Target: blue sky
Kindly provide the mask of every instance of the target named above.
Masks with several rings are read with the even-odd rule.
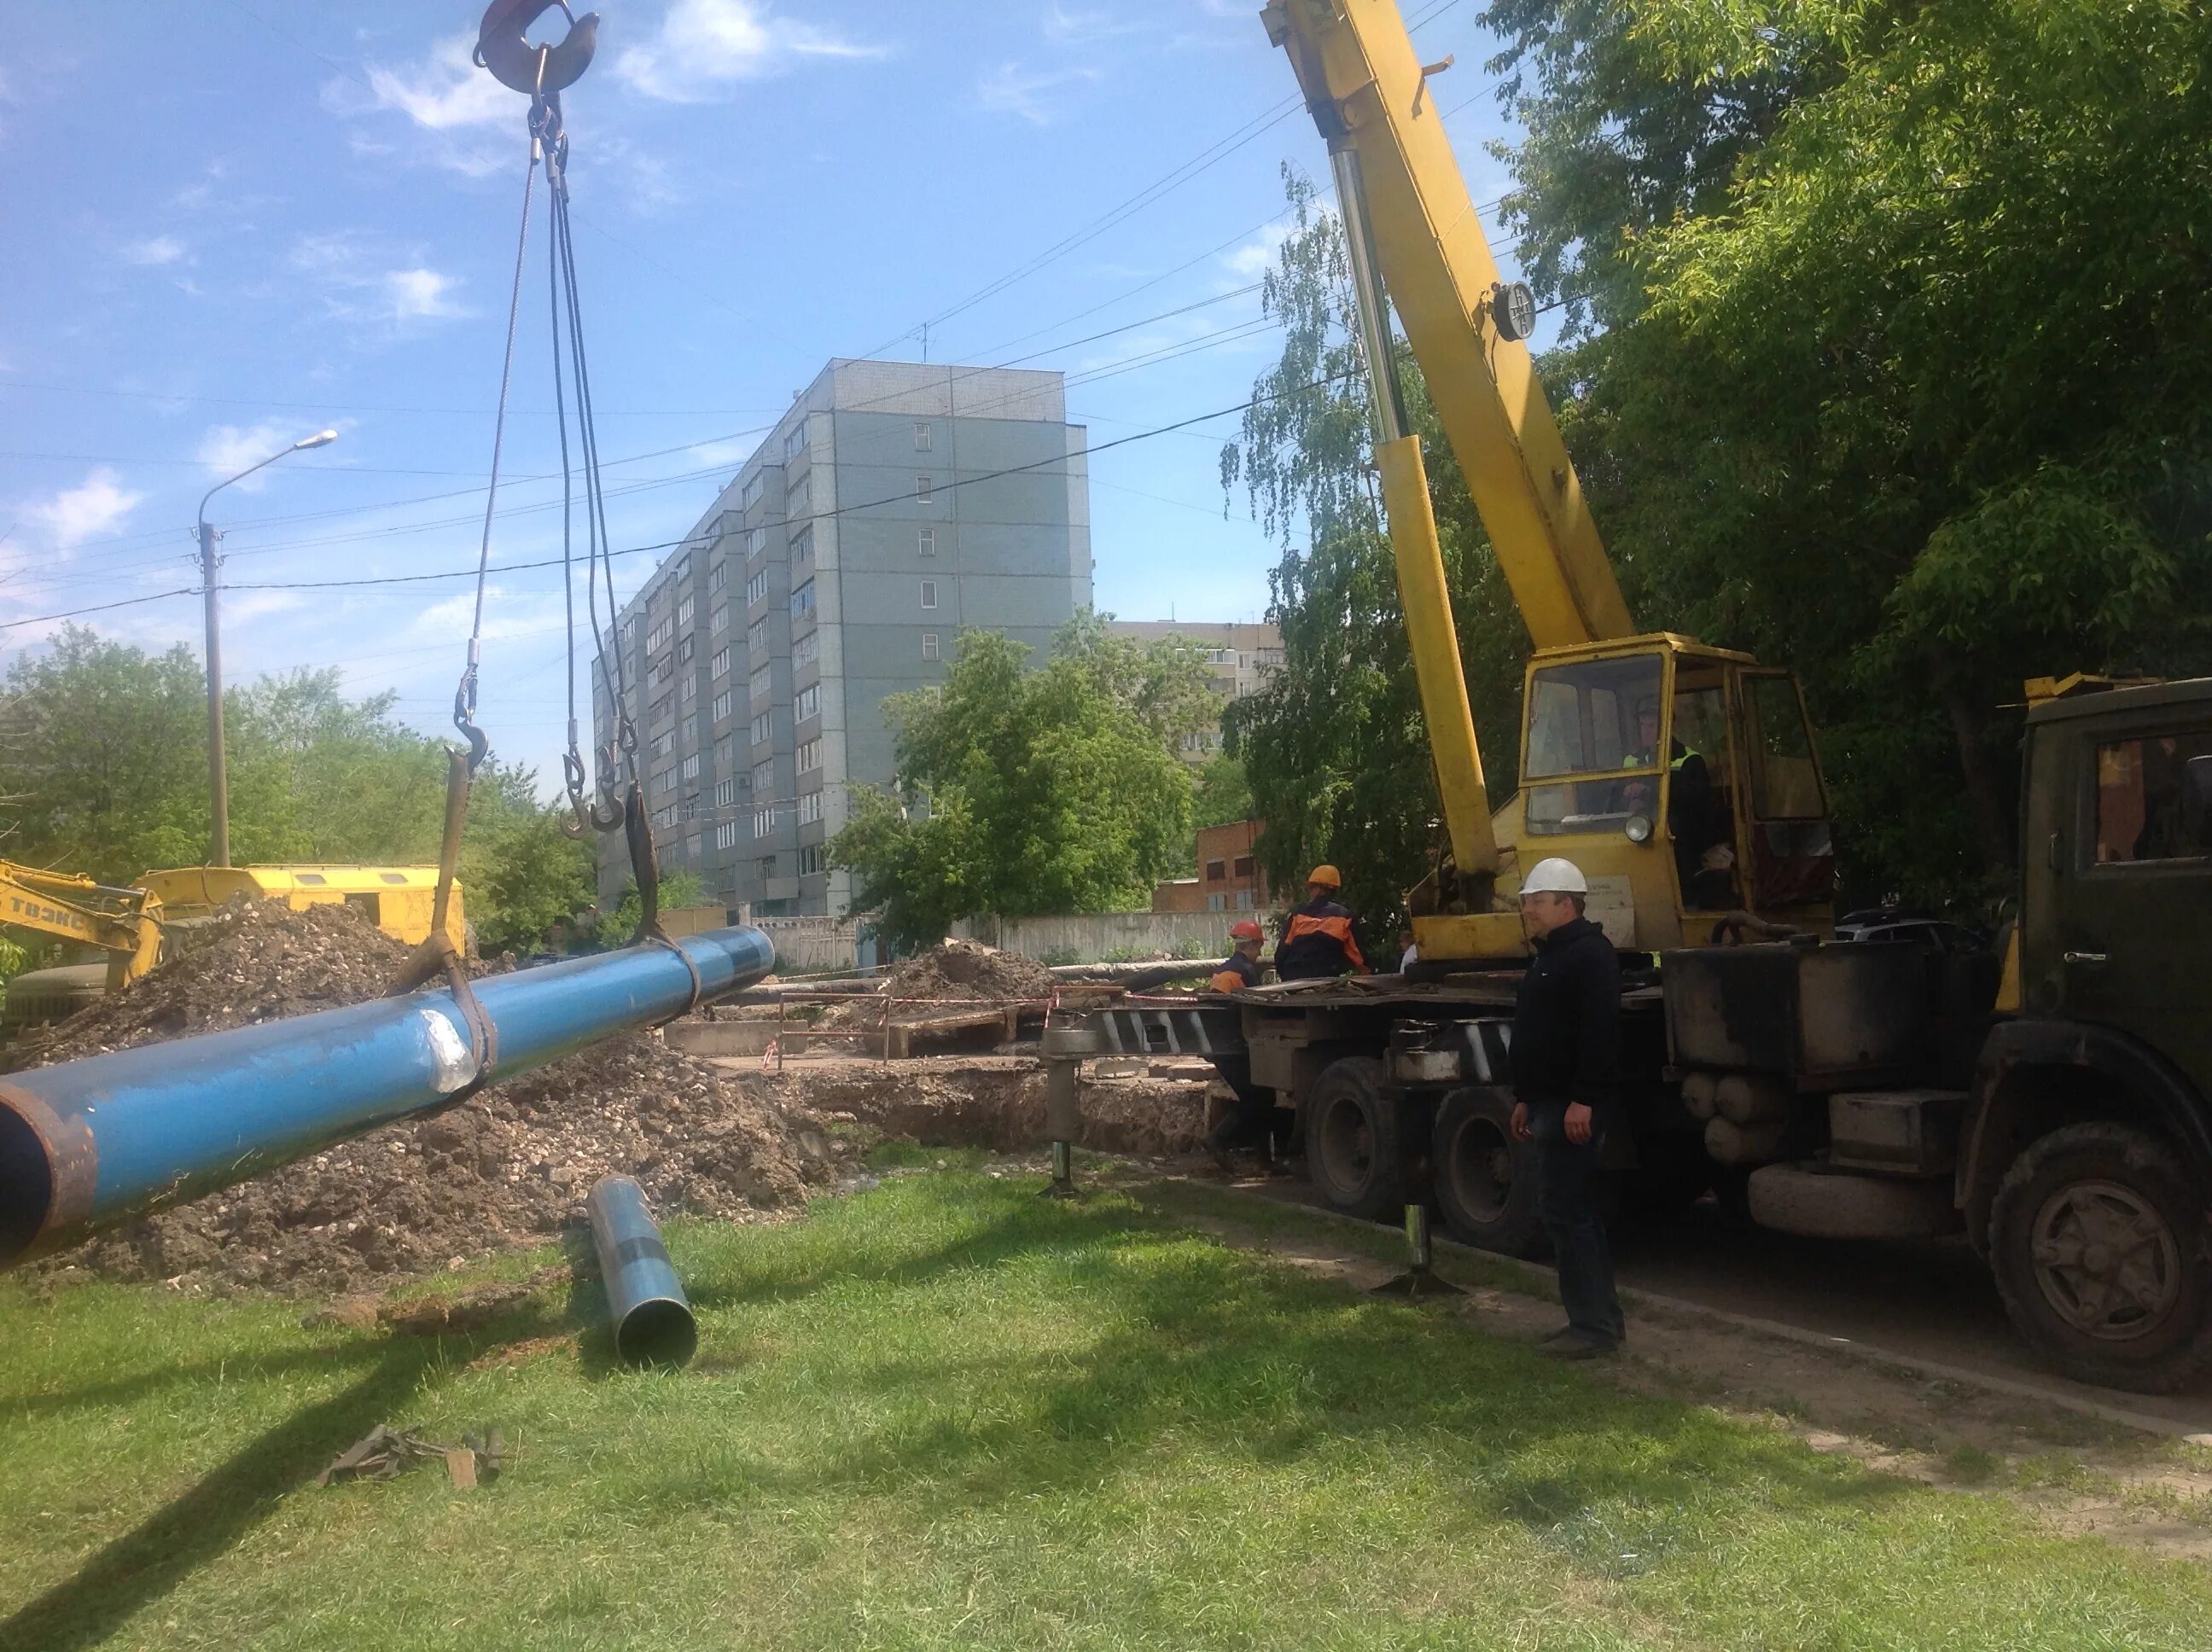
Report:
[[[1276,349],[1252,291],[1279,227],[1285,161],[1326,181],[1326,155],[1249,0],[988,0],[921,6],[873,0],[607,0],[599,61],[566,100],[586,319],[617,546],[662,543],[684,534],[767,426],[833,355],[918,357],[926,319],[931,360],[1050,367],[1070,374],[1070,411],[1099,444],[1243,400]],[[474,568],[525,159],[525,102],[468,65],[475,4],[13,0],[0,16],[0,625],[191,586],[193,507],[213,481],[325,424],[342,436],[216,498],[229,586],[372,578]],[[1217,455],[1234,416],[1102,452],[1091,463],[1097,604],[1128,618],[1258,619],[1275,554],[1237,498],[1224,521]],[[471,584],[454,579],[319,592],[236,589],[225,598],[224,658],[231,680],[297,665],[339,665],[350,693],[395,690],[409,722],[442,729],[467,628]],[[562,581],[557,569],[495,576],[488,606],[482,717],[499,751],[557,777],[564,714]],[[492,559],[527,562],[560,551],[539,193]],[[1486,202],[1507,182],[1484,140],[1509,134],[1486,84],[1480,0],[1406,0],[1425,58],[1459,59],[1438,88],[1473,193]],[[200,640],[198,602],[180,595],[85,616],[109,635],[150,647]],[[0,630],[0,665],[57,629],[46,621]],[[620,563],[625,596],[653,564],[641,555]],[[1175,178],[1115,222],[1108,213]]]

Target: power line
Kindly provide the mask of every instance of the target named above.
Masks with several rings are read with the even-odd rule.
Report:
[[[919,489],[787,519],[783,526],[800,525],[892,504],[911,501],[1103,452],[1246,410],[1267,402],[1336,382],[1345,375],[1335,375],[1309,385],[1196,415],[1066,454],[949,481],[926,495]],[[228,584],[226,589],[283,591],[380,587],[476,576],[477,568],[470,567],[446,571],[331,580],[243,582]],[[198,586],[188,586],[60,612],[0,623],[0,632],[177,597],[200,594]],[[681,538],[608,551],[609,556],[635,556],[696,543],[696,534]],[[562,566],[559,557],[492,565],[490,573],[501,574]]]

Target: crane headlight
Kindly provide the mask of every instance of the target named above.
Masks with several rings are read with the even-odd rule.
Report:
[[[1652,838],[1654,828],[1652,819],[1642,814],[1632,814],[1627,818],[1624,827],[1625,834],[1631,841],[1639,845],[1648,842]]]
[[[1494,283],[1492,290],[1492,319],[1501,338],[1512,342],[1523,341],[1532,335],[1535,325],[1537,308],[1534,291],[1523,282]]]

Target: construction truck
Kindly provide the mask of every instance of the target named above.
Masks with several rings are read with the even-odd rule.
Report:
[[[319,865],[192,867],[147,872],[128,888],[103,887],[88,878],[0,863],[0,922],[53,938],[67,951],[98,951],[106,958],[90,963],[73,961],[18,975],[8,982],[0,1015],[0,1043],[33,1027],[65,1018],[103,994],[146,973],[231,898],[282,899],[296,911],[318,904],[342,904],[361,912],[385,932],[411,946],[430,934],[437,873],[436,867]],[[447,927],[456,948],[465,953],[469,941],[461,887],[455,884]]]
[[[1623,955],[1625,1121],[1603,1149],[1626,1206],[1655,1210],[1717,1193],[1756,1224],[1840,1240],[1964,1235],[1989,1262],[2018,1333],[2069,1376],[2144,1392],[2175,1389],[2212,1370],[2212,997],[2189,959],[2212,908],[2212,682],[2117,684],[2082,677],[2029,685],[2018,918],[1993,945],[1948,925],[1837,927],[1828,793],[1798,686],[1788,672],[1680,635],[1637,631],[1531,364],[1532,295],[1500,277],[1450,148],[1424,66],[1392,0],[1272,0],[1261,14],[1328,146],[1373,395],[1376,464],[1449,844],[1412,897],[1415,972],[1278,985],[1098,1013],[1048,1033],[1057,1139],[1072,1140],[1076,1063],[1091,1054],[1207,1054],[1295,1108],[1312,1183],[1331,1207],[1373,1218],[1424,1204],[1470,1243],[1526,1254],[1540,1242],[1531,1151],[1512,1139],[1506,1058],[1512,1001],[1528,951],[1514,901],[1523,866],[1560,855],[1589,875],[1589,909]],[[1409,434],[1394,365],[1392,304],[1535,647],[1526,672],[1518,793],[1494,816],[1488,804],[1418,438]]]

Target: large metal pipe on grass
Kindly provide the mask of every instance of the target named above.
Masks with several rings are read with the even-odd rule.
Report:
[[[586,1206],[617,1355],[625,1364],[682,1365],[696,1352],[697,1337],[694,1317],[640,1184],[629,1175],[609,1175],[594,1185],[586,1199]]]
[[[248,1179],[331,1144],[443,1103],[477,1078],[467,1023],[449,991],[440,989],[87,1059],[0,1078],[0,1266],[65,1248],[115,1224]],[[614,1035],[681,1014],[691,997],[695,969],[702,1002],[755,982],[774,968],[773,945],[761,931],[746,926],[705,932],[667,946],[650,944],[477,981],[474,993],[497,1033],[495,1080],[514,1076]]]

